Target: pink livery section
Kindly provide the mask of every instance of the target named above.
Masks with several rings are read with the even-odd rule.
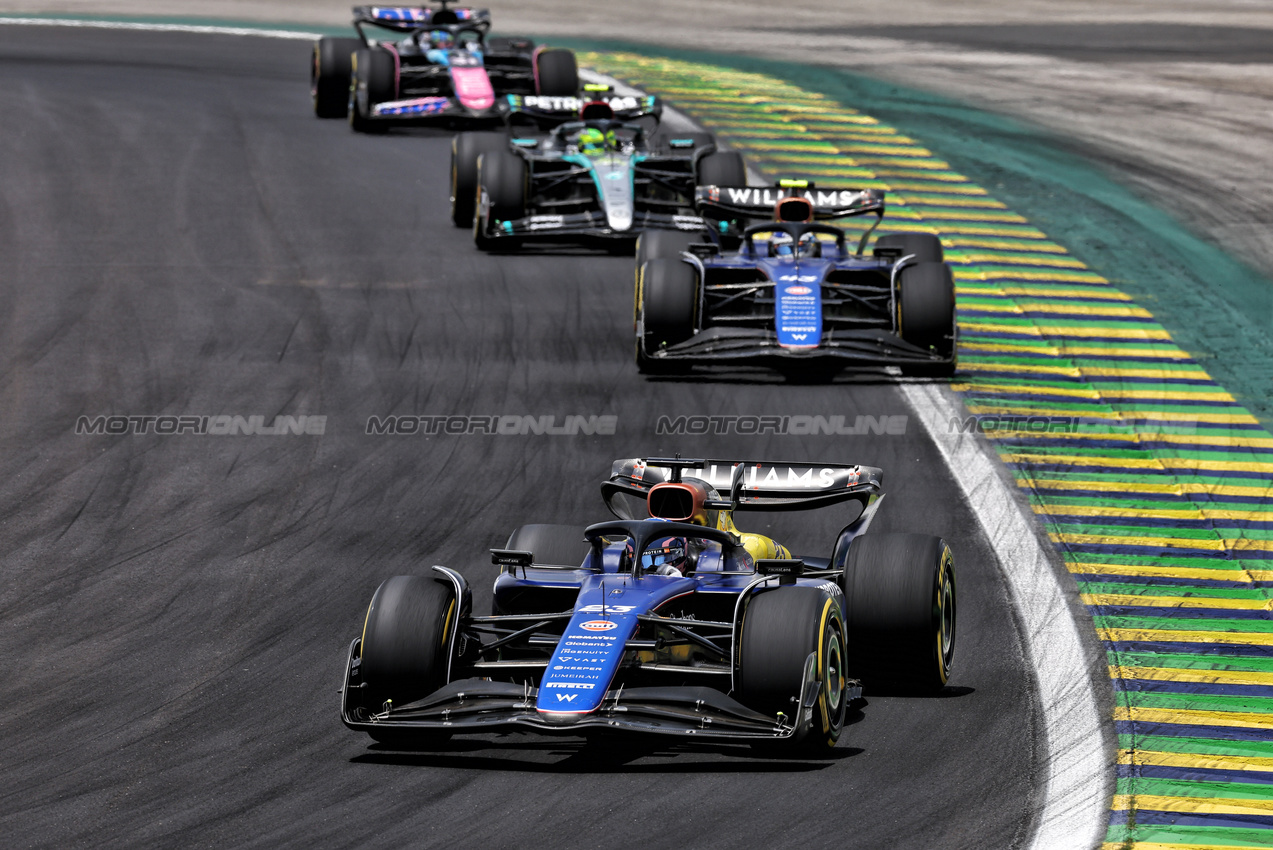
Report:
[[[469,109],[482,110],[491,108],[495,102],[495,95],[486,71],[483,67],[453,67],[450,70],[456,96],[462,105]]]

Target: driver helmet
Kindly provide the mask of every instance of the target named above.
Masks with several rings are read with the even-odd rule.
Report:
[[[687,542],[685,538],[671,537],[655,542],[647,547],[641,559],[641,571],[661,575],[683,575],[687,570]]]
[[[429,37],[430,47],[442,49],[449,48],[454,45],[454,38],[452,33],[448,30],[437,29],[430,32]]]
[[[577,145],[580,152],[586,155],[595,156],[604,154],[607,150],[607,138],[605,133],[598,129],[589,127],[582,130],[577,139]]]
[[[802,257],[817,256],[820,252],[820,245],[815,234],[810,233],[802,235],[798,242],[793,239],[790,234],[783,232],[775,232],[772,236],[769,243],[769,250],[770,256],[779,257]]]

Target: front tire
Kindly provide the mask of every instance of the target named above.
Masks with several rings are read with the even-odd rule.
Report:
[[[850,545],[844,568],[845,612],[848,630],[850,671],[864,680],[865,687],[899,687],[907,691],[934,692],[945,686],[950,676],[955,642],[956,612],[956,588],[951,549],[942,538],[920,534],[867,534],[857,537]]]
[[[384,581],[376,591],[368,608],[360,647],[362,680],[365,684],[363,704],[371,714],[383,711],[386,705],[401,706],[429,695],[447,682],[453,641],[462,613],[453,586],[447,581],[424,576],[397,576]],[[385,743],[401,744],[410,740],[435,741],[448,737],[447,733],[426,732],[422,734],[396,729],[385,729],[370,733],[375,740]]]
[[[478,190],[478,159],[482,154],[508,148],[508,138],[505,134],[496,132],[462,132],[453,137],[451,148],[451,217],[455,227],[472,228]]]
[[[479,214],[474,217],[474,238],[476,246],[481,250],[490,250],[496,240],[487,235],[491,221],[508,221],[525,217],[527,169],[526,160],[507,150],[497,150],[481,154],[478,161],[478,198],[484,193],[489,201],[486,215]]]
[[[641,331],[636,340],[636,360],[640,371],[651,374],[664,374],[676,371],[677,366],[649,356],[660,347],[685,341],[693,335],[698,304],[698,278],[696,270],[689,264],[676,259],[663,258],[647,261],[639,271],[636,309]]]
[[[945,376],[953,374],[955,367],[955,287],[950,267],[942,262],[920,262],[903,268],[898,276],[898,324],[901,338],[949,361],[941,363],[903,365],[903,374]]]
[[[322,37],[314,45],[311,67],[311,97],[316,116],[325,119],[347,117],[353,54],[363,44],[359,39]]]
[[[796,749],[811,755],[824,754],[835,748],[846,716],[845,679],[846,634],[844,616],[839,598],[817,587],[783,587],[761,592],[748,603],[739,627],[740,645],[736,684],[740,701],[757,711],[777,717],[779,712],[799,722],[799,698],[805,685],[805,665],[810,653],[815,655],[814,675],[820,688],[811,728],[799,730],[792,743]]]
[[[397,69],[392,55],[382,48],[359,49],[353,56],[348,109],[350,125],[354,131],[365,133],[380,133],[387,129],[383,123],[370,118],[375,104],[391,100],[397,95]]]

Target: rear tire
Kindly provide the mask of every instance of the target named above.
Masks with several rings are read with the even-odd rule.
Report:
[[[666,374],[680,370],[679,364],[665,363],[649,355],[661,346],[685,341],[693,335],[698,302],[698,279],[696,270],[688,264],[677,259],[657,258],[646,262],[638,272],[637,299],[637,315],[644,332],[636,341],[636,358],[639,371],[650,374]]]
[[[314,45],[311,67],[311,97],[316,116],[320,118],[343,118],[347,116],[353,55],[363,44],[359,39],[322,37]]]
[[[380,133],[387,129],[385,124],[370,118],[374,105],[394,99],[397,89],[397,69],[392,55],[387,51],[379,48],[371,49],[364,48],[357,51],[353,56],[348,117],[352,128],[357,132],[368,133]]]
[[[579,91],[579,82],[577,64],[573,51],[562,49],[540,49],[534,56],[534,65],[537,94],[544,96],[554,96],[569,97],[577,95]]]
[[[360,650],[362,679],[366,683],[363,704],[370,713],[383,711],[386,701],[398,707],[428,696],[447,682],[451,643],[461,614],[454,589],[450,582],[425,576],[396,576],[382,583],[376,591],[368,608]],[[401,745],[414,741],[434,743],[449,737],[448,733],[427,731],[419,733],[400,729],[386,729],[370,733],[376,741]]]
[[[492,220],[504,221],[519,219],[525,216],[527,168],[525,160],[508,150],[498,150],[481,154],[478,161],[478,196],[484,192],[489,200],[489,208],[486,216],[478,215],[474,216],[474,238],[476,246],[481,250],[490,250],[497,241],[486,234]]]
[[[509,143],[506,134],[495,132],[462,132],[453,137],[451,148],[451,216],[455,227],[472,228],[478,188],[478,159],[482,154],[508,148]]]
[[[903,339],[950,361],[943,363],[903,365],[903,373],[913,375],[952,375],[955,369],[955,290],[952,272],[947,264],[939,262],[920,262],[903,268],[898,277],[899,296],[898,301],[900,335]]]
[[[939,691],[949,680],[955,642],[956,602],[953,558],[949,546],[939,537],[920,534],[867,534],[857,537],[849,547],[843,575],[850,670],[868,689],[879,686],[924,692]]]
[[[528,524],[517,528],[509,537],[505,548],[512,550],[529,551],[533,554],[532,563],[561,566],[581,566],[589,553],[589,545],[584,538],[584,528],[575,526],[552,524]]]
[[[733,186],[747,186],[746,166],[740,153],[732,151],[726,152],[718,151],[702,157],[697,163],[696,181],[698,185]]]
[[[824,754],[834,749],[844,723],[847,705],[844,692],[846,635],[843,611],[839,598],[817,587],[781,587],[759,593],[748,603],[739,626],[740,644],[736,686],[741,702],[761,713],[776,716],[779,712],[798,720],[798,702],[804,682],[805,661],[812,652],[817,654],[814,675],[822,687],[815,709],[812,729],[798,734],[791,743],[799,750],[811,755]]]
[[[916,262],[944,262],[944,250],[939,238],[933,234],[918,233],[916,234],[885,234],[878,236],[872,248],[896,248],[901,250],[903,256],[914,255]]]

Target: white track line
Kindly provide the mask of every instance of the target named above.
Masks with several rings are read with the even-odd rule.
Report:
[[[113,21],[101,21],[85,19],[65,19],[10,17],[0,16],[0,25],[15,25],[90,28],[120,30],[249,36],[295,40],[314,40],[321,37],[322,33],[247,27],[242,27]]]
[[[1033,516],[1025,514],[973,433],[962,434],[950,424],[966,415],[949,391],[929,384],[901,384],[900,389],[939,450],[990,541],[1020,617],[1024,648],[1038,687],[1046,739],[1043,802],[1029,850],[1067,850],[1096,847],[1104,838],[1112,790],[1112,770],[1084,647],[1051,561],[1037,539]],[[316,40],[322,33],[221,26],[0,17],[0,25],[62,26],[265,37],[298,40]],[[603,75],[585,75],[601,81]]]
[[[1049,554],[1039,542],[1034,517],[1024,512],[993,459],[988,457],[975,431],[962,433],[951,424],[968,416],[950,390],[940,384],[904,383],[899,388],[939,450],[989,539],[1019,615],[1025,651],[1037,683],[1046,744],[1045,778],[1037,827],[1029,845],[1032,850],[1065,850],[1097,847],[1105,836],[1112,791],[1112,768],[1086,652]]]

